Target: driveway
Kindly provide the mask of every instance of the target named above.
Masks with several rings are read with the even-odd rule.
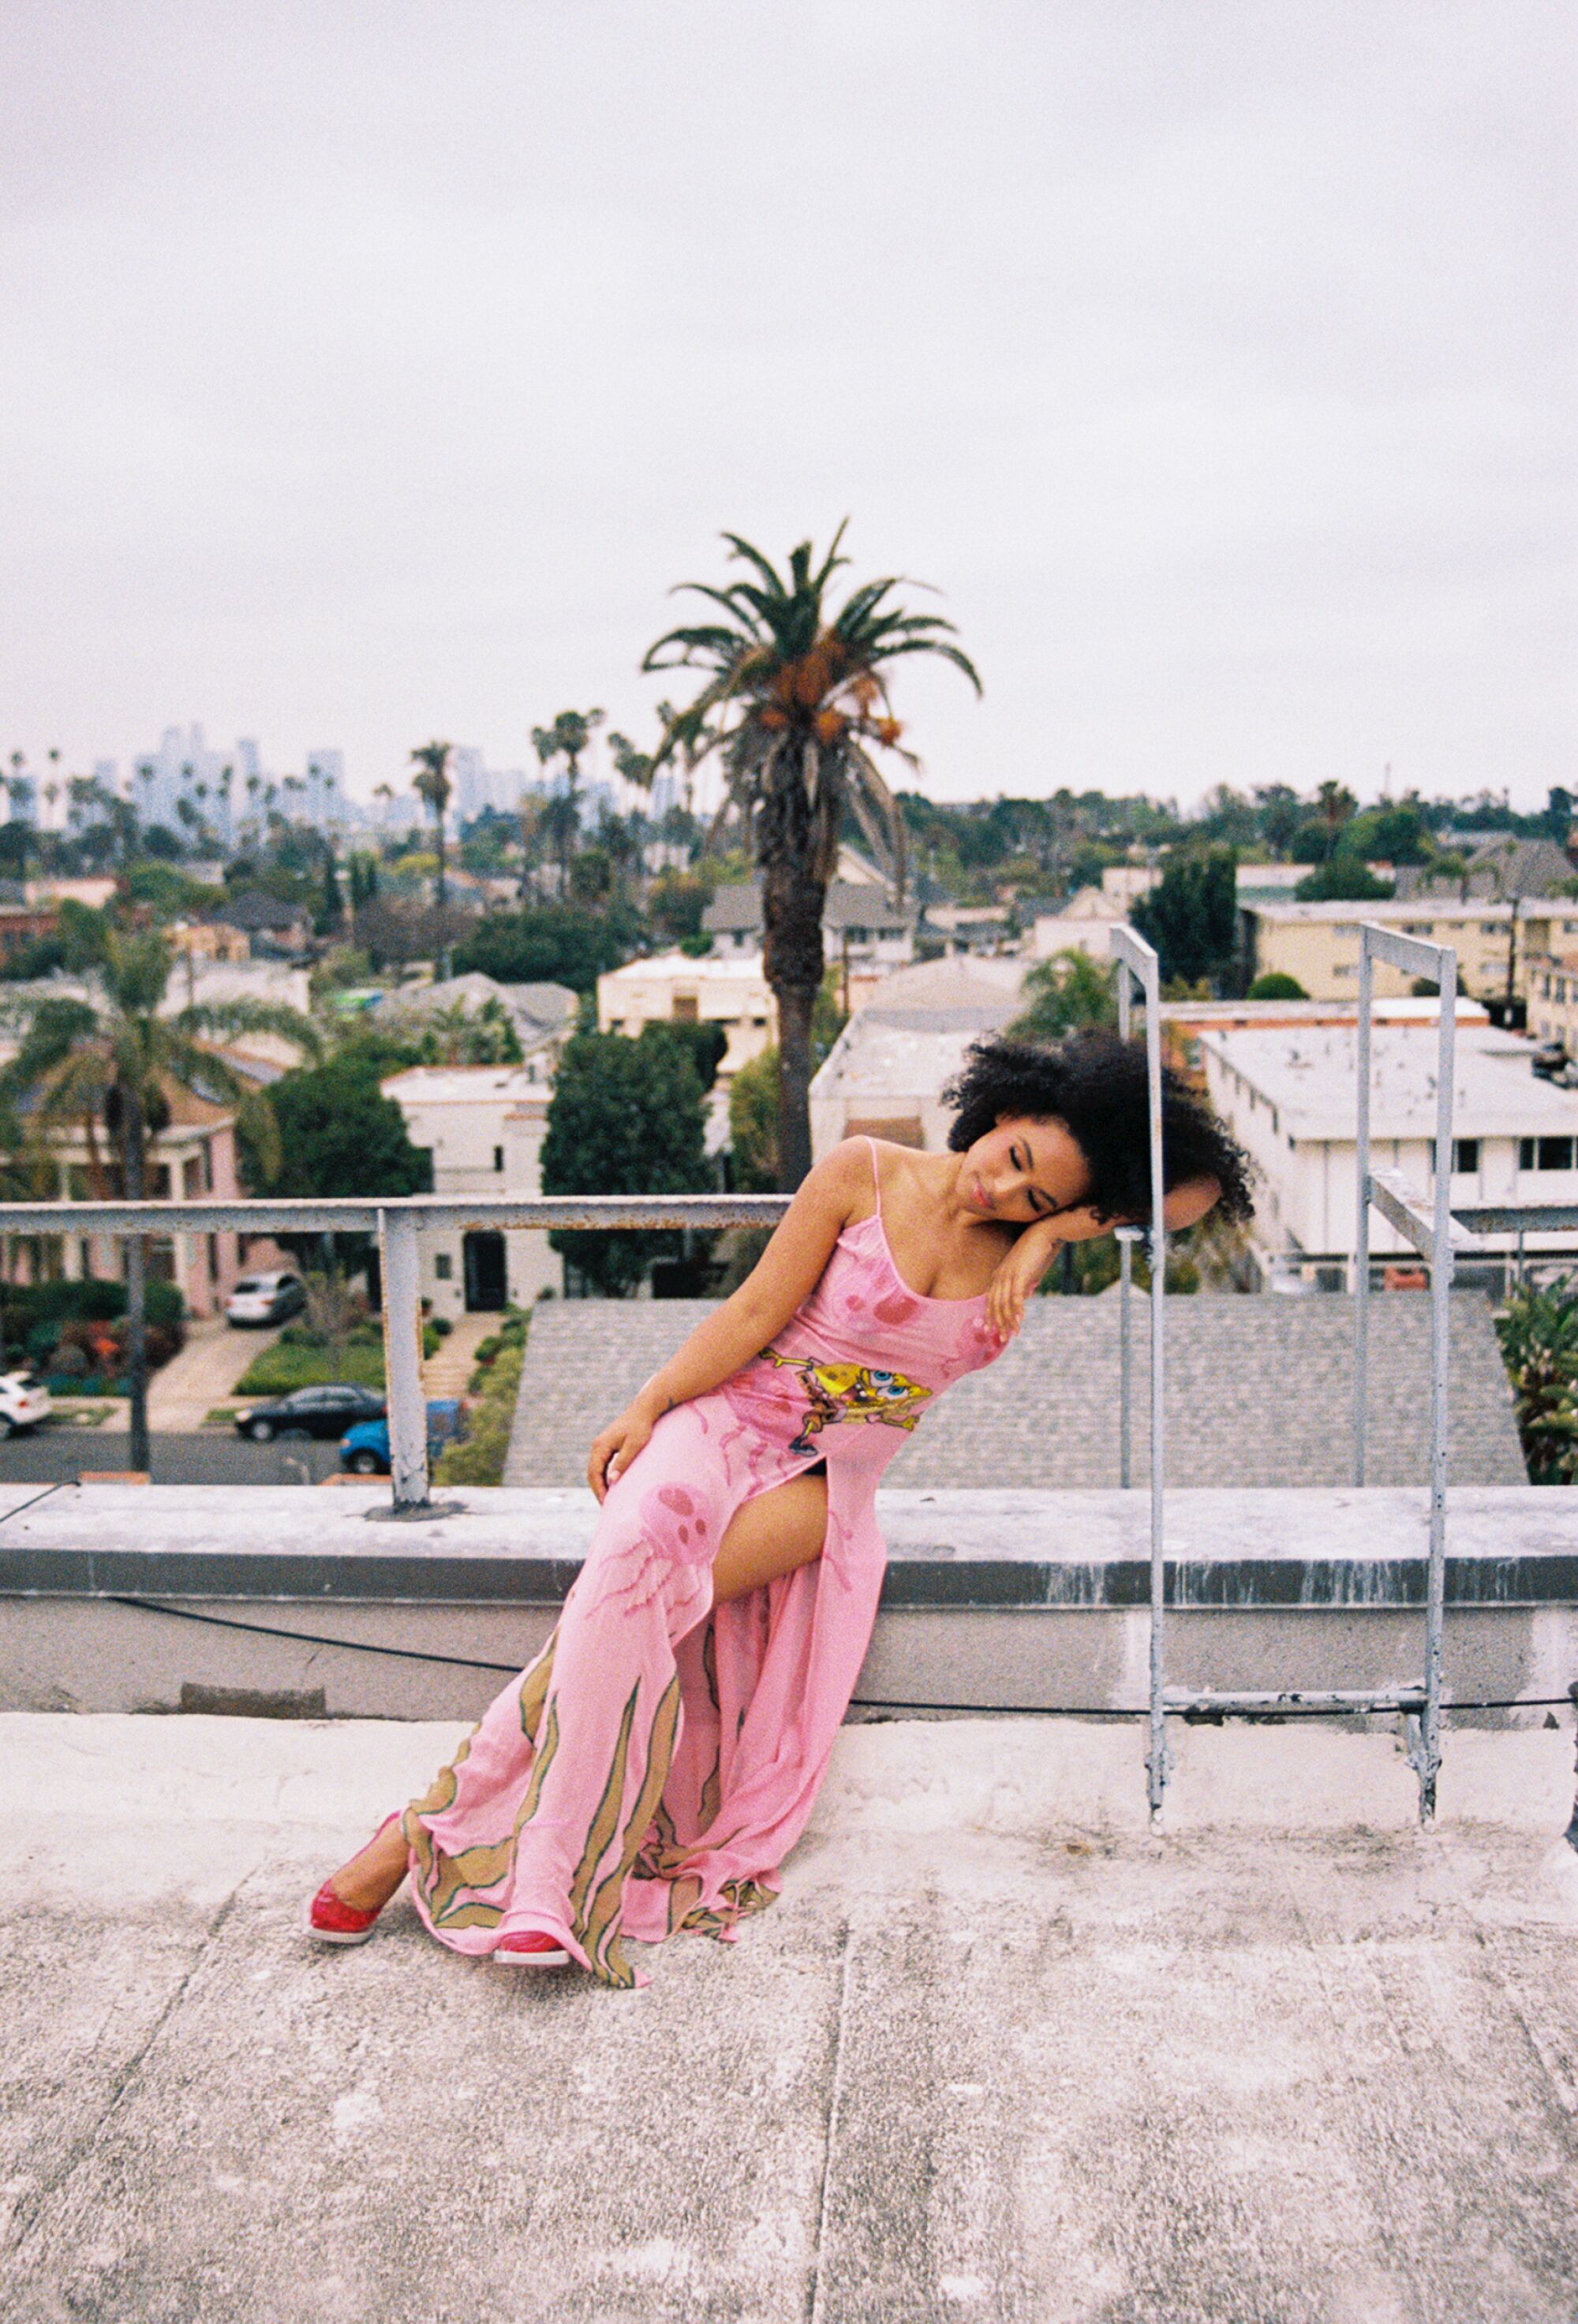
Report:
[[[259,1330],[235,1330],[220,1316],[189,1323],[185,1348],[152,1377],[149,1391],[149,1423],[151,1430],[164,1434],[194,1433],[202,1427],[207,1414],[217,1404],[232,1397],[237,1382],[257,1355],[279,1338],[278,1326]]]

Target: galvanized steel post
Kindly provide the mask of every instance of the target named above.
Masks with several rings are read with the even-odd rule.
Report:
[[[1353,1377],[1354,1383],[1353,1481],[1360,1488],[1366,1482],[1367,1427],[1368,1330],[1370,1290],[1370,1044],[1373,980],[1372,958],[1366,937],[1361,930],[1356,1039],[1356,1139]]]
[[[1443,946],[1440,982],[1434,1236],[1431,1267],[1431,1345],[1432,1365],[1429,1548],[1427,1585],[1425,1691],[1419,1772],[1421,1821],[1434,1821],[1440,1758],[1440,1727],[1444,1653],[1444,1543],[1448,1413],[1450,1295],[1453,1268],[1451,1200],[1454,1145],[1456,956],[1454,947]]]
[[[415,1218],[409,1211],[392,1208],[379,1210],[387,1405],[392,1502],[396,1512],[420,1510],[429,1503],[426,1406],[422,1378],[420,1245]]]
[[[1159,1010],[1159,964],[1156,951],[1130,927],[1119,925],[1110,931],[1111,948],[1139,983],[1145,1009],[1149,1109],[1151,1213],[1149,1236],[1150,1286],[1150,1557],[1149,1746],[1147,1757],[1148,1794],[1152,1827],[1158,1825],[1171,1763],[1167,1738],[1165,1711],[1165,1288],[1167,1250],[1161,1109],[1162,1089]]]
[[[1118,1230],[1120,1280],[1120,1484],[1124,1490],[1131,1486],[1131,1412],[1132,1343],[1131,1323],[1132,1250],[1135,1231],[1124,1227]],[[1127,1042],[1131,1031],[1130,972],[1126,962],[1120,956],[1116,967],[1119,1036]]]

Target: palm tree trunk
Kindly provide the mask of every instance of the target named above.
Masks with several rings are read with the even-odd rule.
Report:
[[[129,1465],[133,1471],[147,1473],[151,1467],[147,1409],[147,1360],[145,1322],[145,1240],[142,1235],[131,1235],[126,1241],[127,1327],[126,1352],[129,1395]],[[143,1123],[140,1091],[122,1087],[123,1167],[127,1201],[142,1201],[144,1193]]]
[[[444,912],[447,899],[444,820],[441,808],[436,814],[436,844],[437,864],[436,899],[440,918]]]
[[[811,1019],[825,967],[822,923],[826,889],[799,862],[781,861],[763,867],[764,973],[777,1001],[779,1046],[779,1145],[780,1189],[794,1193],[810,1170],[812,1160],[808,1098],[811,1066]]]

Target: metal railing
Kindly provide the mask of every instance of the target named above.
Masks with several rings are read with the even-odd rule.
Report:
[[[420,1235],[424,1228],[463,1231],[474,1229],[643,1230],[774,1225],[788,1206],[789,1196],[735,1194],[547,1198],[415,1196],[383,1201],[369,1197],[324,1201],[212,1200],[0,1204],[0,1234],[77,1234],[134,1238],[149,1232],[309,1236],[357,1232],[375,1236],[380,1249],[386,1388],[393,1514],[403,1518],[430,1516],[428,1431],[422,1374]]]

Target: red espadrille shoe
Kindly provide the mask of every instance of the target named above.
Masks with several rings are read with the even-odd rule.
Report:
[[[502,1965],[526,1968],[568,1965],[572,1957],[558,1939],[541,1931],[508,1933],[500,1939],[492,1954],[494,1961]]]
[[[303,1923],[305,1932],[318,1943],[343,1947],[362,1944],[371,1936],[383,1907],[365,1910],[349,1905],[334,1892],[331,1875],[309,1902]],[[398,1810],[386,1818],[373,1836],[374,1840],[401,1819]]]

